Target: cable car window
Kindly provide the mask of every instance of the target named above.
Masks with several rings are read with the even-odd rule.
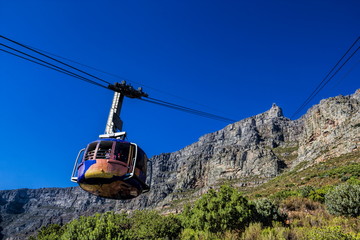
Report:
[[[92,160],[95,159],[95,153],[98,142],[93,142],[88,145],[86,153],[84,155],[84,161],[88,160]]]
[[[126,163],[128,162],[129,148],[129,144],[118,142],[116,144],[114,157],[115,159]]]
[[[144,162],[143,171],[145,175],[147,173],[147,169],[148,159],[147,155],[144,153]]]
[[[128,164],[130,168],[129,167],[129,172],[132,172],[132,168],[135,166],[133,166],[134,162],[134,157],[135,159],[136,150],[135,152],[136,145],[130,144],[129,149],[129,156],[128,154],[127,164]]]
[[[112,148],[113,142],[111,141],[101,141],[98,149],[96,154],[96,158],[99,159],[109,159],[111,158]]]
[[[142,172],[146,173],[147,167],[147,161],[148,159],[146,155],[142,149],[138,148],[138,151],[136,163],[136,168],[139,168]]]

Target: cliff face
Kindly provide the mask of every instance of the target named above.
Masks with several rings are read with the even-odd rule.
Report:
[[[98,212],[128,210],[148,208],[157,208],[174,212],[182,206],[176,206],[177,200],[192,199],[207,191],[210,187],[219,185],[224,182],[230,182],[238,186],[250,186],[260,184],[280,174],[284,170],[295,166],[302,162],[306,162],[310,165],[329,158],[354,151],[359,148],[360,128],[360,90],[349,96],[340,96],[323,100],[317,105],[313,107],[300,119],[293,121],[284,117],[280,108],[274,105],[266,112],[229,125],[223,129],[203,136],[196,142],[176,152],[163,154],[152,157],[153,167],[152,191],[132,200],[120,201],[99,198],[91,195],[76,187],[72,188],[52,188],[31,190],[27,189],[0,191],[0,239],[22,239],[40,227],[52,223],[65,223],[81,215],[90,215]]]
[[[359,147],[360,137],[360,88],[355,94],[347,96],[339,96],[323,100],[317,105],[313,107],[302,117],[301,121],[303,122],[304,130],[299,142],[299,156],[293,164],[294,166],[303,161],[307,161],[311,164],[323,161],[331,157],[335,157],[355,150]]]

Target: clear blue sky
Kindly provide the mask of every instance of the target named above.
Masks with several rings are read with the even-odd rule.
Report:
[[[359,35],[360,25],[360,1],[321,0],[283,1],[274,0],[236,1],[119,1],[94,1],[2,0],[0,4],[0,28],[3,35],[29,45],[121,76],[131,81],[134,86],[145,85],[144,89],[152,97],[221,115],[238,120],[266,111],[275,103],[282,107],[285,115],[290,117]],[[0,105],[1,109],[0,170],[0,189],[76,186],[69,179],[77,151],[103,133],[112,97],[112,92],[89,84],[4,53],[0,53]],[[130,140],[137,143],[151,156],[165,152],[176,151],[196,141],[200,136],[224,128],[227,124],[126,98],[121,115]],[[317,103],[320,99],[341,94],[345,95],[353,93],[359,86],[360,69],[358,64],[348,75],[344,70],[320,93],[308,107]],[[358,53],[349,64],[347,70],[360,60]],[[95,73],[111,82],[120,81],[116,78]]]

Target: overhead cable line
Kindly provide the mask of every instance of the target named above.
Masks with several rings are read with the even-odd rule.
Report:
[[[140,100],[163,106],[174,109],[201,116],[213,119],[231,123],[234,122],[235,122],[235,120],[223,117],[205,112],[197,110],[191,108],[185,107],[179,105],[156,99],[147,97],[146,99],[141,98]]]
[[[18,57],[29,61],[40,65],[54,70],[68,75],[79,79],[84,81],[107,89],[107,87],[96,82],[90,79],[84,77],[65,69],[50,63],[46,61],[40,59],[31,55],[21,51],[13,48],[4,44],[1,44],[0,42],[0,46],[3,46],[7,48],[22,54],[29,57],[31,58],[28,58],[15,53],[2,49],[0,49],[2,51],[13,55]]]
[[[358,60],[358,61],[354,63],[348,71],[344,74],[343,75],[339,80],[335,82],[335,86],[333,88],[337,87],[340,83],[341,82],[346,78],[347,78],[350,73],[360,64],[360,60]]]
[[[219,110],[200,103],[190,100],[162,90],[140,83],[136,81],[130,80],[121,76],[93,67],[70,59],[65,57],[60,56],[56,54],[33,47],[26,45],[27,46],[38,51],[42,52],[55,57],[71,62],[90,69],[116,78],[134,83],[147,88],[179,99],[201,106],[218,111],[221,111]],[[223,113],[228,114],[228,113],[223,112]]]
[[[305,106],[307,106],[322,89],[329,83],[332,79],[342,68],[355,54],[360,48],[360,46],[353,52],[337,70],[332,74],[332,73],[340,63],[360,39],[360,37],[358,37],[345,53],[329,72],[318,85],[315,89],[310,95],[295,112],[292,116],[291,118],[294,118],[299,112],[303,110]],[[330,79],[328,77],[331,75]]]
[[[13,52],[4,49],[0,49],[1,51],[23,59],[37,64],[68,75],[95,85],[104,88],[111,90],[116,91],[116,87],[110,83],[95,76],[84,71],[62,62],[56,59],[40,53],[36,49],[35,51],[30,47],[28,47],[13,40],[7,38],[0,35],[3,38],[19,45],[48,58],[54,61],[62,64],[69,68],[74,69],[81,73],[85,74],[103,82],[108,84],[108,86],[103,85],[87,77],[82,76],[72,71],[56,65],[47,61],[34,56],[30,54],[1,43],[0,45],[9,49],[13,51]],[[202,111],[186,107],[176,104],[153,98],[149,98],[147,95],[143,95],[140,97],[135,97],[140,100],[151,103],[182,111],[186,112],[200,116],[212,119],[227,122],[236,122],[234,120],[216,115]],[[131,89],[133,87],[127,86]]]
[[[18,54],[2,49],[0,49],[0,51],[2,51],[15,56],[26,60],[37,64],[54,70],[68,75],[90,83],[93,84],[97,85],[101,87],[108,88],[106,87],[101,85],[95,82],[91,81],[90,80],[81,78],[75,75],[59,69],[36,61],[29,58],[27,58]]]
[[[34,49],[33,48],[26,45],[18,42],[14,40],[8,38],[4,36],[0,35],[0,37],[18,45],[23,47],[36,53],[46,57],[52,60],[62,64],[73,69],[85,74],[94,78],[105,83],[110,84],[112,84],[111,83],[107,81],[97,77],[84,71],[70,65],[48,55]]]
[[[235,122],[235,120],[223,117],[208,113],[201,111],[186,107],[172,103],[157,99],[149,97],[147,97],[148,99],[166,104],[170,106],[172,106],[176,108],[183,108],[184,110],[188,110],[192,112],[197,112],[201,114],[205,114],[211,116],[222,119],[226,121],[233,122]]]

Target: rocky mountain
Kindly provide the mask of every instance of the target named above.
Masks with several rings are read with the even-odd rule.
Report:
[[[118,201],[100,198],[89,194],[76,187],[69,188],[24,189],[0,191],[0,239],[23,239],[41,227],[50,223],[65,223],[81,215],[90,215],[96,212],[115,211],[130,211],[136,209],[153,208],[175,212],[180,210],[183,202],[191,201],[212,187],[218,186],[224,183],[230,183],[239,187],[259,185],[289,169],[293,168],[301,163],[306,167],[333,157],[359,150],[360,136],[360,89],[355,93],[348,96],[339,96],[323,100],[317,105],[308,110],[304,116],[297,120],[291,120],[283,116],[282,109],[274,104],[268,111],[229,125],[219,131],[202,136],[198,141],[176,152],[157,155],[152,158],[153,168],[152,191],[132,200]]]

